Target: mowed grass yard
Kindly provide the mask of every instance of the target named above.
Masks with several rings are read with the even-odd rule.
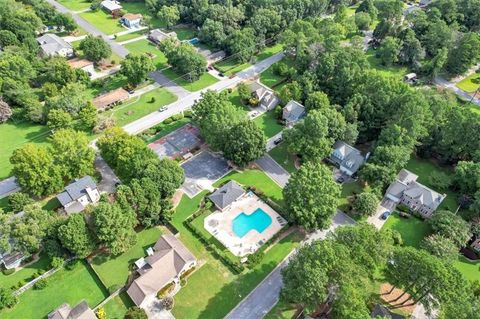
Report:
[[[381,63],[380,59],[376,57],[376,52],[374,49],[370,48],[366,53],[366,57],[372,68],[376,69],[379,73],[383,74],[383,75],[396,77],[402,79],[404,75],[406,75],[408,72],[407,68],[396,65],[391,66],[389,67],[385,66]]]
[[[141,54],[146,54],[151,57],[154,64],[157,69],[162,69],[168,67],[167,59],[162,51],[161,51],[153,44],[149,41],[145,39],[140,39],[142,40],[135,41],[124,45],[124,47],[132,53]]]
[[[267,138],[270,138],[274,136],[280,132],[284,129],[284,126],[279,123],[278,123],[275,112],[273,111],[267,111],[269,112],[265,112],[253,120],[264,132]]]
[[[472,93],[476,91],[476,90],[480,88],[480,73],[475,73],[467,77],[458,83],[457,84],[456,86],[462,90],[468,93]]]
[[[239,275],[234,275],[218,260],[213,257],[196,237],[185,228],[183,221],[197,210],[200,202],[207,192],[203,192],[191,199],[184,195],[176,210],[171,223],[180,231],[180,239],[190,249],[203,265],[188,278],[188,283],[175,297],[175,306],[172,312],[177,319],[212,318],[222,318],[262,280],[292,250],[298,245],[300,239],[295,233],[285,238],[268,251],[258,266]],[[233,179],[244,185],[255,186],[276,201],[282,202],[282,190],[260,170],[253,169],[241,172],[232,172],[214,184],[217,186],[227,180]]]
[[[10,176],[12,167],[9,160],[15,149],[22,147],[26,142],[37,144],[46,144],[49,134],[49,130],[46,126],[30,123],[28,122],[16,123],[9,121],[0,125],[0,135],[1,139],[0,148],[0,180]]]
[[[105,304],[104,309],[106,313],[108,319],[123,319],[129,307],[135,306],[135,305],[126,292],[123,292],[118,295]]]
[[[102,114],[112,115],[116,120],[118,126],[123,126],[149,114],[157,110],[162,106],[167,105],[176,101],[178,97],[163,88],[157,88],[138,97],[136,97]],[[153,97],[156,101],[151,102]]]
[[[130,266],[137,260],[142,257],[146,256],[146,249],[154,245],[162,233],[159,228],[151,228],[142,231],[137,234],[137,243],[126,252],[118,256],[111,256],[104,254],[95,257],[91,263],[92,266],[98,274],[101,280],[108,289],[115,286],[122,286],[126,284],[128,279]]]
[[[278,145],[268,152],[269,155],[279,164],[287,171],[291,174],[292,173],[296,171],[296,168],[294,163],[295,159],[294,155],[290,154],[287,149],[287,144],[284,142]]]
[[[381,230],[390,229],[395,230],[399,232],[403,240],[404,245],[419,248],[421,242],[425,236],[429,235],[432,231],[430,225],[426,222],[420,219],[415,217],[407,218],[403,218],[394,212],[387,220],[383,226]]]
[[[188,79],[188,75],[181,75],[176,72],[171,68],[162,70],[162,74],[163,74],[171,80],[190,92],[194,92],[205,88],[219,81],[217,78],[208,73],[203,73],[198,80],[191,82]]]
[[[92,3],[91,1],[81,0],[57,0],[58,2],[69,9],[73,11],[79,11],[90,8],[90,7]]]
[[[40,255],[39,259],[35,262],[29,265],[24,267],[20,270],[18,270],[14,273],[9,275],[5,275],[0,271],[0,288],[7,288],[9,289],[16,285],[20,282],[25,283],[32,279],[32,276],[40,270],[46,271],[50,269],[50,262],[49,258],[45,255]]]
[[[121,25],[118,18],[114,18],[104,10],[100,9],[96,11],[91,11],[80,13],[79,15],[88,22],[97,28],[101,31],[109,35],[128,30]]]
[[[4,309],[0,315],[1,319],[33,319],[44,318],[52,311],[64,303],[68,303],[72,306],[77,305],[80,301],[85,300],[92,309],[109,295],[102,286],[101,282],[98,280],[93,272],[82,260],[72,265],[72,269],[61,269],[49,278],[47,287],[42,290],[29,289],[19,297],[19,303],[15,305],[12,309]]]

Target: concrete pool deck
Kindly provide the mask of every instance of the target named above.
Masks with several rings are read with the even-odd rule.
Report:
[[[249,192],[236,201],[228,208],[222,212],[216,211],[205,218],[204,223],[205,229],[210,233],[235,255],[241,257],[253,253],[261,247],[266,242],[270,239],[286,225],[286,220],[282,217],[274,210],[253,193]],[[270,225],[261,233],[253,229],[242,237],[238,237],[233,230],[233,220],[242,213],[249,215],[256,211],[258,208],[262,209],[272,220]]]

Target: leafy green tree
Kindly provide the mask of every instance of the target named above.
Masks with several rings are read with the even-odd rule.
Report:
[[[476,63],[480,60],[480,35],[474,32],[463,35],[460,39],[456,47],[449,51],[449,55],[445,66],[447,71],[453,75],[457,75],[462,74],[466,72]]]
[[[207,18],[204,22],[199,32],[199,39],[204,42],[209,44],[215,47],[223,47],[224,44],[227,38],[227,34],[225,33],[225,29],[223,24],[219,21],[217,21]]]
[[[359,12],[355,14],[355,23],[358,29],[361,30],[369,30],[372,22],[371,16],[368,13],[364,12]]]
[[[94,105],[90,102],[89,102],[81,109],[78,115],[78,121],[77,128],[84,131],[90,132],[96,125],[98,121],[98,117],[97,110]]]
[[[425,75],[431,78],[435,78],[442,69],[444,66],[447,60],[448,56],[448,49],[446,48],[442,48],[437,51],[437,53],[431,60],[424,64],[422,71]]]
[[[280,89],[279,96],[283,104],[287,104],[290,100],[301,101],[302,99],[302,89],[300,85],[297,81],[293,81],[285,85]]]
[[[350,318],[363,319],[371,319],[370,311],[365,302],[368,298],[368,293],[365,287],[352,285],[350,284],[346,284],[341,286],[336,294],[336,297],[332,304],[332,317],[336,319]]]
[[[174,195],[175,191],[183,184],[184,180],[184,171],[182,167],[175,161],[167,159],[161,159],[163,160],[153,161],[143,167],[145,167],[141,174],[139,174],[139,177],[149,178],[155,183],[157,187],[160,192],[160,198],[166,199]]]
[[[470,238],[471,237],[470,228],[469,224],[461,217],[449,211],[442,210],[437,212],[429,219],[429,223],[432,227],[433,231],[437,234],[453,241],[457,247],[464,247]]]
[[[150,72],[155,70],[155,67],[153,63],[151,58],[146,55],[142,54],[137,55],[135,54],[129,54],[121,63],[121,68],[120,73],[127,77],[128,84],[134,87],[145,81],[146,77]]]
[[[264,133],[256,123],[250,120],[246,120],[233,126],[226,133],[225,139],[230,142],[225,143],[222,150],[225,157],[241,167],[242,167],[264,155],[266,151],[266,137]]]
[[[31,199],[28,195],[28,194],[22,192],[18,192],[12,194],[8,196],[8,205],[11,211],[15,213],[22,211],[24,207],[34,203],[33,199]]]
[[[137,223],[133,209],[123,209],[119,204],[110,204],[106,202],[100,202],[92,211],[93,223],[96,235],[100,243],[108,248],[113,255],[117,255],[126,251],[136,243],[136,235],[134,228]]]
[[[90,142],[86,134],[82,132],[78,132],[70,129],[62,129],[55,132],[50,139],[53,154],[62,172],[62,176],[67,180],[71,180],[75,178],[93,174],[94,168],[95,151],[89,145]]]
[[[307,111],[328,109],[330,106],[330,102],[328,96],[328,95],[323,92],[319,91],[318,91],[309,95],[305,103],[305,107]]]
[[[260,8],[255,11],[249,20],[249,26],[255,30],[257,35],[267,38],[277,34],[280,30],[282,26],[282,19],[281,14],[274,9],[264,8]]]
[[[66,31],[69,32],[73,32],[77,27],[77,25],[73,18],[70,14],[56,13],[54,20],[57,27],[62,28]]]
[[[454,181],[453,179],[454,185],[462,194],[466,194],[471,196],[475,194],[480,188],[480,163],[475,162],[471,161],[460,161],[455,168]]]
[[[90,34],[81,40],[79,48],[87,59],[95,63],[99,62],[103,59],[110,57],[112,53],[111,49],[108,43],[100,37],[96,37]]]
[[[95,248],[95,244],[93,236],[82,214],[73,214],[68,217],[65,223],[58,227],[58,237],[64,247],[70,251],[73,254],[80,258],[84,258],[91,254]]]
[[[16,46],[20,43],[19,42],[15,34],[12,32],[8,30],[0,30],[0,47],[5,48],[3,47],[12,46]]]
[[[375,0],[375,5],[378,10],[378,15],[387,20],[399,21],[402,18],[403,14],[403,2],[400,0],[377,0],[376,2]]]
[[[199,53],[197,51],[194,46],[189,43],[185,42],[178,43],[176,39],[171,38],[164,41],[160,44],[160,48],[165,54],[168,60],[168,62],[177,73],[178,75],[191,82],[198,80],[202,74],[204,74],[207,66],[207,62],[205,57]]]
[[[54,158],[47,147],[44,147],[29,143],[14,151],[10,161],[13,165],[13,173],[16,177],[19,184],[23,190],[30,194],[37,196],[42,196],[51,194],[61,190],[63,186],[62,173],[60,167],[54,163]]]
[[[340,194],[340,186],[333,181],[331,170],[326,166],[317,162],[307,162],[297,171],[293,173],[283,192],[288,211],[288,219],[308,230],[319,229],[325,229],[330,225],[331,219],[336,212],[337,207]],[[317,195],[322,193],[322,197]]]
[[[246,83],[242,82],[237,87],[238,93],[240,98],[243,103],[247,103],[248,101],[252,96],[252,95],[251,91],[249,87]]]
[[[413,68],[419,68],[421,62],[425,56],[425,51],[422,46],[419,40],[417,39],[414,31],[410,29],[406,29],[405,33],[402,39],[402,42],[399,54],[399,62],[407,65]]]
[[[379,200],[377,196],[373,193],[367,192],[363,192],[356,196],[355,200],[353,204],[353,208],[358,214],[366,216],[370,216],[374,214],[378,206],[379,202]]]
[[[47,125],[51,130],[64,129],[72,127],[73,123],[73,119],[71,115],[67,112],[61,109],[54,109],[50,110],[47,116]]]
[[[382,63],[387,66],[390,66],[397,62],[398,63],[401,46],[401,42],[397,39],[393,37],[387,36],[383,41],[380,47],[377,52],[377,55],[380,59]]]
[[[72,82],[74,83],[68,83],[61,89],[59,94],[52,97],[46,99],[45,108],[48,112],[53,109],[60,109],[68,113],[73,117],[76,118],[81,110],[89,103],[90,99],[89,94],[86,89],[84,85],[80,83]]]
[[[128,309],[124,317],[124,319],[148,319],[148,317],[144,309],[143,309],[139,307],[132,307]]]
[[[167,29],[170,29],[177,24],[180,19],[180,13],[177,5],[173,5],[169,6],[165,5],[160,8],[160,9],[157,14],[157,17],[161,20],[165,22]]]
[[[226,47],[229,54],[234,58],[238,59],[242,63],[250,61],[255,53],[257,48],[256,49],[255,33],[254,29],[246,27],[240,30],[236,30],[230,35],[226,41]]]
[[[74,69],[70,67],[66,61],[64,57],[52,57],[47,59],[44,64],[40,70],[39,79],[43,83],[51,83],[55,84],[59,88],[63,88],[66,84],[77,81],[77,77]]]
[[[441,191],[447,191],[450,186],[452,182],[452,178],[447,174],[441,171],[433,171],[429,176],[429,183],[435,188],[433,189],[437,189]]]
[[[0,310],[7,308],[12,308],[18,301],[11,290],[6,288],[0,287]]]
[[[453,31],[443,20],[439,20],[430,24],[424,36],[420,40],[425,48],[427,53],[431,56],[437,55],[441,49],[445,49],[449,48],[453,40]]]
[[[369,14],[372,20],[375,20],[377,17],[378,13],[378,9],[377,9],[373,0],[365,0],[363,1],[362,1],[356,10],[356,13],[365,12]]]
[[[422,242],[421,247],[433,255],[437,257],[446,262],[452,263],[457,261],[459,254],[459,250],[455,243],[450,239],[437,234],[433,234],[425,238]]]

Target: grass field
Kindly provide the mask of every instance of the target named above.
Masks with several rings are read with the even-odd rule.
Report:
[[[92,2],[91,1],[81,0],[58,0],[58,2],[69,9],[73,11],[80,11],[86,9],[87,9],[91,6]]]
[[[0,288],[12,288],[10,287],[15,286],[20,282],[26,283],[31,280],[32,276],[40,270],[47,271],[50,267],[50,262],[49,258],[45,255],[41,255],[38,261],[17,271],[14,273],[9,275],[5,275],[0,271]]]
[[[145,30],[141,30],[137,31],[119,36],[117,36],[114,40],[117,42],[121,42],[129,40],[134,39],[143,35],[148,31]]]
[[[73,266],[71,270],[63,269],[60,270],[48,279],[48,286],[42,290],[29,289],[19,297],[19,303],[11,309],[3,310],[1,315],[2,319],[32,319],[45,318],[46,315],[64,303],[68,303],[72,306],[77,305],[81,300],[86,300],[91,309],[101,302],[108,294],[94,274],[92,270],[83,262],[78,262]]]
[[[275,66],[278,62],[277,62],[261,73],[260,78],[260,82],[265,85],[273,89],[277,89],[278,90],[276,86],[278,86],[283,82],[284,82],[286,78],[282,76],[275,74],[273,70],[274,70]],[[284,58],[281,62],[284,62],[288,64],[286,65],[293,65],[294,63],[293,59],[288,59]]]
[[[421,242],[425,236],[429,235],[432,231],[430,225],[426,222],[414,217],[408,218],[403,218],[396,214],[392,214],[387,220],[383,226],[382,230],[386,229],[390,229],[398,231],[401,235],[404,245],[419,248]]]
[[[464,257],[463,256],[459,256],[457,261],[453,264],[467,279],[472,281],[479,280],[480,276],[480,261],[475,262],[471,262]]]
[[[92,99],[93,98],[103,93],[104,93],[123,87],[127,86],[128,82],[126,77],[118,73],[117,73],[112,76],[107,77],[103,79],[95,81],[95,85],[92,85],[87,89]]]
[[[339,205],[339,209],[346,211],[348,210],[349,201],[349,197],[353,196],[353,195],[361,193],[363,190],[363,188],[361,184],[357,182],[347,182],[349,183],[344,183],[342,184],[341,197]]]
[[[381,64],[380,59],[375,56],[376,52],[376,51],[371,48],[366,52],[366,57],[372,68],[376,69],[380,73],[387,76],[391,76],[399,78],[404,78],[402,77],[408,73],[408,72],[407,68],[395,65],[388,67]]]
[[[451,176],[452,172],[449,168],[439,166],[435,164],[430,161],[412,157],[407,164],[406,169],[418,175],[419,176],[417,181],[434,190],[435,188],[430,182],[429,177],[433,171],[441,171]],[[458,194],[450,190],[446,191],[447,196],[439,207],[438,209],[447,209],[453,212],[455,212],[458,206]]]
[[[175,28],[171,31],[175,31],[176,35],[177,33],[177,38],[181,41],[185,40],[189,40],[193,38],[195,38],[196,34],[195,30],[191,28],[182,27],[180,28]]]
[[[119,19],[114,18],[109,14],[102,10],[98,10],[96,11],[91,11],[80,13],[79,15],[88,22],[97,28],[101,31],[109,35],[124,31],[128,30],[120,25]]]
[[[146,54],[151,57],[154,64],[157,69],[162,69],[168,67],[167,60],[165,56],[162,51],[161,51],[154,45],[149,41],[145,39],[142,39],[137,41],[131,42],[123,46],[132,53],[142,54]]]
[[[126,102],[125,104],[116,107],[104,113],[107,115],[112,114],[116,120],[118,126],[123,126],[140,118],[158,110],[162,106],[175,102],[178,98],[164,88],[158,88]],[[151,103],[151,98],[155,98],[155,102]]]
[[[15,149],[22,147],[27,142],[38,144],[45,144],[49,133],[48,127],[30,123],[29,122],[17,123],[16,124],[11,121],[6,123],[0,124],[0,135],[1,139],[0,148],[0,179],[3,179],[11,175],[12,166],[9,161]]]
[[[457,84],[456,86],[462,90],[468,93],[472,93],[476,91],[476,90],[480,88],[480,73],[475,73],[467,77],[458,83]]]
[[[161,234],[160,228],[149,228],[137,234],[137,243],[126,252],[116,257],[105,255],[96,256],[92,261],[92,265],[102,281],[107,288],[118,285],[118,286],[122,286],[126,284],[129,274],[129,266],[138,259],[146,255],[146,249],[151,246],[157,241]]]
[[[170,68],[162,70],[162,74],[163,74],[170,79],[190,92],[194,92],[205,88],[219,81],[218,79],[208,73],[204,73],[199,79],[193,82],[188,81],[186,78],[181,78],[180,75]]]
[[[165,136],[183,126],[191,122],[191,119],[185,117],[181,119],[173,122],[169,124],[161,124],[163,125],[163,129],[153,136],[147,141],[147,143],[151,143]]]
[[[129,297],[126,292],[123,292],[105,304],[104,309],[106,313],[108,319],[123,319],[125,314],[130,307],[134,306],[134,304]]]
[[[284,129],[283,125],[279,124],[277,120],[276,115],[274,111],[268,111],[257,117],[253,120],[256,124],[257,123],[264,132],[267,137],[268,138],[272,137],[283,130]]]
[[[281,143],[267,153],[279,164],[287,171],[290,173],[296,172],[296,168],[294,164],[294,157],[293,155],[288,153],[286,143]]]

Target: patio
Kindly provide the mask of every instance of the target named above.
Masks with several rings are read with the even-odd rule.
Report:
[[[226,209],[223,212],[217,211],[206,217],[204,221],[204,228],[217,239],[236,256],[242,257],[255,252],[264,244],[274,236],[287,223],[285,219],[253,193],[249,192],[234,202]],[[256,211],[259,208],[271,218],[271,224],[266,227],[261,233],[253,229],[249,231],[242,237],[237,236],[233,229],[233,221],[242,213],[249,215]]]

